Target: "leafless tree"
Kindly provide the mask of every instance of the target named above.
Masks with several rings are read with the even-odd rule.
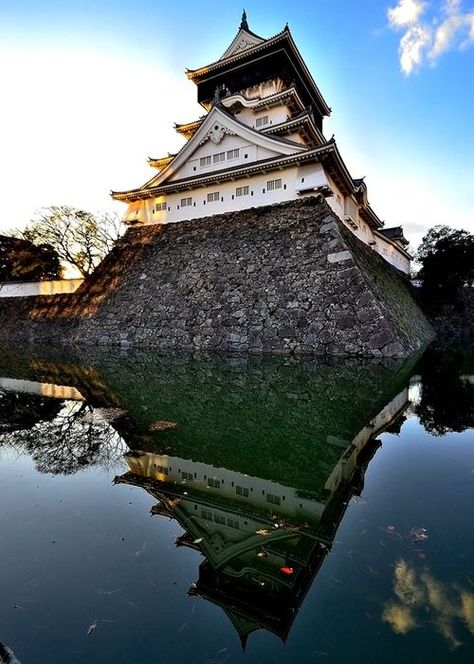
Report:
[[[7,447],[19,453],[25,452],[31,455],[39,472],[54,474],[72,474],[88,466],[99,466],[103,468],[113,468],[117,466],[123,454],[128,448],[122,439],[111,425],[103,419],[95,416],[94,409],[84,402],[66,402],[53,404],[58,407],[55,414],[44,413],[46,420],[42,416],[42,411],[38,412],[39,421],[29,421],[25,413],[21,412],[16,415],[16,422],[0,424],[0,448]]]
[[[24,230],[15,234],[36,244],[48,244],[54,248],[62,261],[73,266],[84,276],[91,274],[100,261],[107,255],[122,232],[120,220],[115,214],[104,213],[95,215],[86,211],[68,206],[53,206],[42,209]]]

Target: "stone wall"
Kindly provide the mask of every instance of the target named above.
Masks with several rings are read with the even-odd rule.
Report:
[[[130,229],[115,249],[75,294],[58,298],[27,298],[0,302],[0,338],[80,344],[142,345],[170,349],[203,349],[230,352],[317,353],[404,357],[418,350],[433,337],[432,329],[413,300],[402,277],[379,256],[348,231],[325,203],[315,198],[306,198],[299,201],[171,224]]]

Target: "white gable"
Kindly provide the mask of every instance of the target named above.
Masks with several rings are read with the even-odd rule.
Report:
[[[306,148],[259,132],[236,121],[233,117],[222,111],[218,107],[214,107],[194,135],[170,164],[144,186],[144,188],[157,186],[166,182],[203,174],[207,174],[215,170],[220,170],[246,164],[250,165],[254,162],[273,157],[286,156],[300,152]],[[239,154],[227,154],[237,150]],[[206,163],[200,161],[208,156]]]
[[[177,170],[169,179],[169,181],[179,180],[184,178],[212,173],[213,171],[247,165],[260,160],[281,156],[281,152],[260,146],[236,135],[225,135],[218,145],[209,140],[199,146],[182,167]]]
[[[252,34],[241,28],[229,47],[221,57],[220,60],[222,60],[230,57],[264,42],[265,40]]]

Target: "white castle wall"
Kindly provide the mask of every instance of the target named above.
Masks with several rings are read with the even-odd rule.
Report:
[[[369,245],[395,267],[408,274],[410,269],[410,262],[391,242],[374,234],[369,226],[358,216],[357,227],[353,228],[344,218],[344,196],[332,179],[325,172],[320,164],[290,167],[282,171],[276,171],[271,173],[255,175],[250,178],[241,178],[231,182],[217,183],[189,191],[179,192],[130,204],[124,219],[127,223],[139,222],[144,224],[171,223],[218,214],[289,201],[315,194],[314,188],[328,186],[334,194],[326,199],[328,204],[345,224],[360,240]],[[268,181],[281,180],[282,184],[281,188],[268,191]],[[237,188],[248,187],[249,191],[247,195],[237,196]],[[208,201],[208,194],[218,194],[218,200]],[[166,210],[157,210],[157,205],[166,202]],[[192,198],[191,205],[182,205],[183,199]],[[226,140],[235,137],[225,137],[221,144]],[[226,146],[236,145],[229,141]]]

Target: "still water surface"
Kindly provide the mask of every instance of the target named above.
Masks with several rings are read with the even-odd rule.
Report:
[[[151,354],[89,351],[84,354],[2,348],[0,357],[0,638],[23,664],[127,663],[404,662],[467,662],[474,661],[474,357],[431,353],[409,364],[275,359],[229,359],[166,357]]]

